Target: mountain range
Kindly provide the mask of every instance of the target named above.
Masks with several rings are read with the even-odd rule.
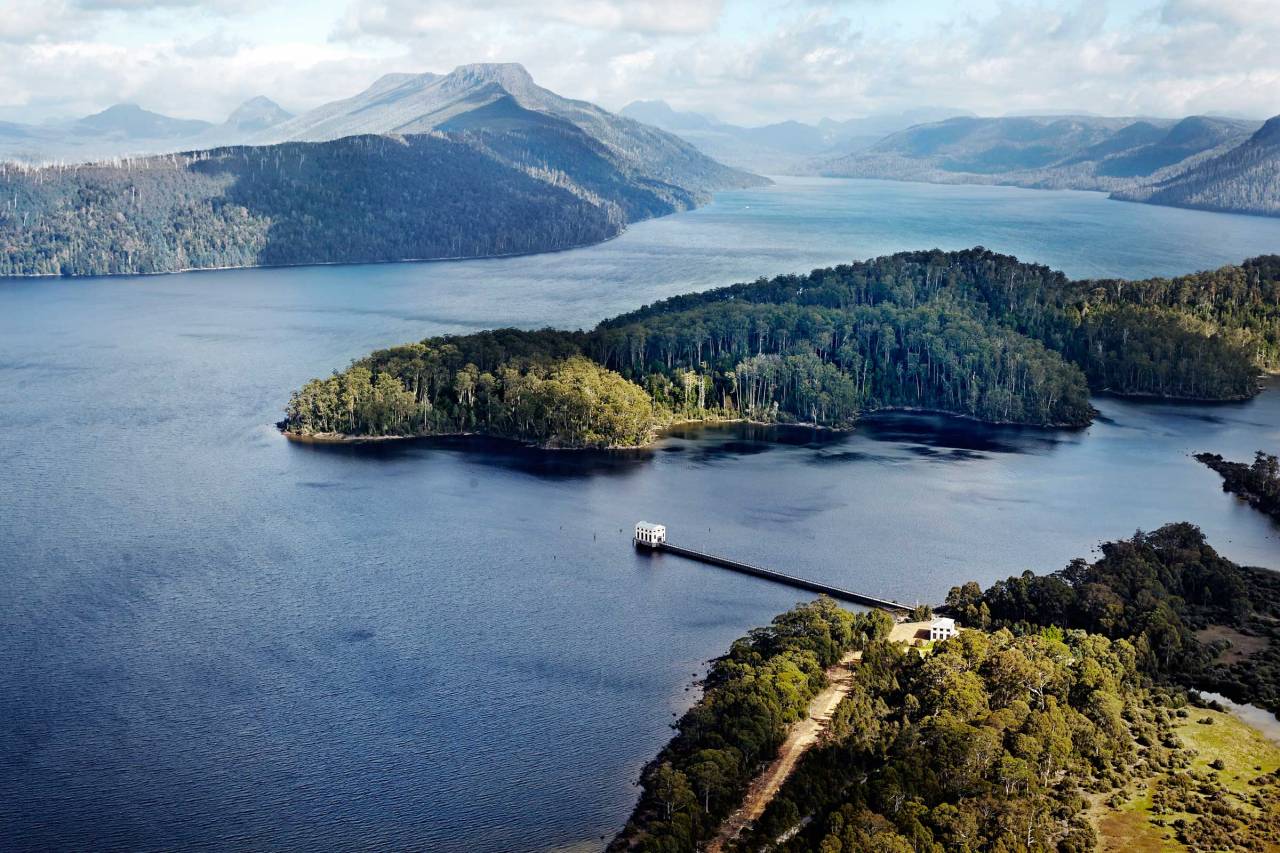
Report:
[[[893,115],[881,115],[841,122],[825,118],[814,125],[791,121],[756,127],[735,126],[700,113],[676,111],[663,101],[636,101],[623,108],[622,114],[676,133],[720,161],[769,174],[808,175],[1103,191],[1118,199],[1262,215],[1280,215],[1280,116],[1268,122],[1215,116],[1191,116],[1182,119],[1041,114],[985,118],[942,108],[929,108]]]
[[[679,137],[630,118],[613,114],[589,102],[565,98],[536,84],[527,71],[517,63],[463,65],[448,74],[393,74],[382,77],[366,90],[350,98],[332,102],[275,125],[250,138],[249,142],[324,141],[360,134],[480,133],[529,134],[557,133],[593,143],[616,168],[660,193],[664,184],[704,196],[715,189],[761,183],[760,179],[716,162]],[[555,167],[569,173],[581,169],[572,162],[562,162]]]
[[[788,174],[803,170],[805,164],[815,158],[839,156],[870,147],[889,134],[917,124],[970,114],[964,111],[939,107],[925,107],[899,113],[876,115],[842,121],[825,118],[815,124],[787,121],[753,127],[730,124],[700,113],[676,111],[663,100],[633,101],[621,110],[620,114],[672,132],[684,138],[712,157],[727,164],[768,174]]]
[[[935,109],[889,116],[743,127],[653,101],[634,102],[618,114],[541,88],[519,64],[475,64],[446,73],[388,74],[353,96],[293,116],[265,96],[249,99],[220,124],[164,116],[133,105],[119,105],[75,121],[43,125],[0,124],[0,275],[137,273],[224,266],[472,257],[567,248],[611,238],[632,222],[697,206],[718,190],[762,185],[769,181],[718,159],[782,173],[1108,191],[1117,199],[1268,215],[1280,215],[1280,118],[1266,123],[1204,115],[1175,119],[1039,115],[986,118]],[[94,152],[112,152],[113,162],[82,163]],[[65,162],[45,167],[11,165],[21,159]],[[138,151],[173,152],[163,156],[121,156]]]
[[[717,190],[762,185],[767,179],[720,164],[672,134],[543,89],[518,65],[465,65],[448,74],[390,75],[356,96],[289,118],[267,101],[250,101],[227,121],[254,143],[78,166],[0,167],[0,246],[0,275],[74,275],[160,272],[209,267],[474,257],[564,249],[610,238],[635,221],[696,206]],[[132,111],[120,132],[154,133],[155,120]],[[191,128],[201,139],[215,128]]]
[[[175,118],[147,110],[135,104],[116,104],[98,113],[74,120],[34,125],[0,122],[0,159],[37,164],[53,162],[86,162],[124,156],[171,152],[183,149],[208,148],[247,141],[250,136],[292,117],[290,113],[268,98],[259,95],[240,105],[220,124],[200,120]]]
[[[1269,120],[1244,142],[1222,153],[1201,160],[1185,170],[1153,183],[1131,189],[1116,191],[1113,196],[1120,199],[1220,211],[1280,216],[1280,116]]]
[[[955,118],[913,127],[890,135],[866,150],[808,162],[804,171],[827,176],[893,179],[948,183],[986,183],[1038,188],[1106,191],[1121,199],[1272,215],[1280,205],[1280,148],[1276,143],[1279,123],[1197,115],[1177,120],[1149,118],[1107,118],[1091,116],[1020,116],[995,118]]]

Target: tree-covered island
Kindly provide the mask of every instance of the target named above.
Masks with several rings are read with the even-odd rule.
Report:
[[[1004,424],[1075,427],[1091,422],[1090,391],[1200,400],[1238,400],[1257,394],[1259,373],[1280,368],[1280,258],[1268,257],[1171,280],[1073,281],[1050,269],[978,248],[959,252],[913,252],[671,298],[603,322],[591,331],[501,329],[462,336],[443,336],[375,352],[332,377],[310,381],[292,396],[282,428],[293,435],[363,437],[476,433],[562,448],[632,447],[646,444],[664,425],[683,420],[745,419],[846,428],[866,413],[888,409],[932,410]]]

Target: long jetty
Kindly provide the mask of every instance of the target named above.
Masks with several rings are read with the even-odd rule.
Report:
[[[671,544],[665,540],[665,527],[658,536],[643,537],[638,529],[634,543],[636,547],[675,555],[778,583],[862,605],[897,612],[905,612],[911,609],[908,605],[791,575],[724,557]]]

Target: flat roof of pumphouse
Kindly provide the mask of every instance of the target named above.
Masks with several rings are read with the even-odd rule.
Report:
[[[652,530],[665,529],[663,525],[644,521],[636,523],[636,529]]]

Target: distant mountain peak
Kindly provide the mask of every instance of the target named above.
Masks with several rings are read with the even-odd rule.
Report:
[[[269,98],[259,95],[244,102],[232,112],[224,123],[224,127],[240,131],[254,131],[269,128],[291,118],[292,114],[285,110]]]
[[[102,110],[79,119],[83,123],[93,123],[127,121],[142,117],[156,117],[167,118],[158,113],[144,109],[136,103],[130,102],[123,102],[109,106]]]
[[[478,63],[461,65],[437,80],[442,90],[455,92],[477,90],[490,86],[497,86],[519,99],[539,96],[542,92],[526,69],[518,63]]]
[[[619,114],[625,115],[631,112],[642,111],[657,115],[676,115],[677,113],[668,102],[662,99],[638,99],[630,102],[620,110]]]
[[[501,84],[513,83],[521,86],[534,84],[533,78],[521,63],[472,63],[457,66],[448,76],[473,80],[477,82],[495,82]]]
[[[241,104],[237,111],[247,109],[275,108],[280,109],[279,105],[271,99],[263,95],[259,95],[250,98]]]
[[[254,136],[256,143],[287,141],[325,141],[349,136],[383,134],[409,136],[434,132],[489,135],[486,144],[502,149],[524,144],[511,132],[544,134],[551,128],[560,137],[555,144],[535,156],[553,167],[557,151],[585,144],[621,172],[698,196],[712,189],[760,184],[764,179],[729,168],[708,158],[690,144],[659,129],[611,113],[589,102],[565,97],[536,84],[529,72],[519,63],[476,63],[459,65],[446,74],[388,75],[354,96],[319,106]],[[528,153],[520,153],[519,162],[535,162]]]
[[[198,120],[178,119],[147,110],[134,103],[127,102],[113,105],[99,112],[77,120],[72,124],[73,132],[81,135],[103,133],[121,135],[132,138],[159,138],[191,136],[211,127],[210,123]]]

